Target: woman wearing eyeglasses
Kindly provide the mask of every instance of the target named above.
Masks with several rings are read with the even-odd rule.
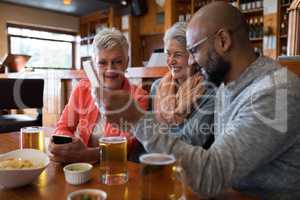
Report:
[[[188,64],[189,54],[186,48],[186,23],[182,22],[178,22],[169,29],[166,32],[164,36],[164,44],[167,55],[167,63],[170,71],[161,79],[154,82],[151,89],[151,96],[153,100],[153,108],[157,120],[163,124],[167,124],[171,134],[177,137],[183,137],[192,144],[209,147],[213,139],[212,133],[213,129],[214,93],[213,88],[210,88],[209,84],[205,82],[198,66]]]
[[[49,147],[50,157],[53,161],[62,162],[76,162],[80,161],[89,162],[98,161],[100,157],[98,139],[103,136],[126,136],[128,143],[128,152],[129,158],[136,160],[135,155],[140,147],[137,141],[129,132],[117,127],[113,124],[108,123],[100,109],[96,105],[99,101],[96,96],[91,94],[92,90],[91,85],[88,79],[83,79],[77,84],[70,97],[69,101],[64,110],[58,123],[54,134],[71,136],[73,139],[73,143],[63,144],[56,144],[51,140]],[[146,91],[134,85],[130,84],[124,75],[128,65],[128,50],[129,46],[127,41],[120,31],[113,29],[104,28],[95,36],[93,44],[93,62],[98,72],[101,82],[106,89],[111,90],[124,90],[128,91],[132,98],[138,103],[141,108],[146,110],[148,105],[148,97]]]

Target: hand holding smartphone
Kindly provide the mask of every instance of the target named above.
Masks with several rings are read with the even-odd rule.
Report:
[[[52,140],[54,144],[64,144],[71,143],[72,141],[72,137],[61,135],[52,135]]]

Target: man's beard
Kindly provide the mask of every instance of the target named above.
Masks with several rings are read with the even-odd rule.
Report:
[[[207,66],[203,69],[205,72],[208,81],[214,84],[215,84],[218,88],[222,82],[224,82],[225,77],[228,72],[230,68],[230,63],[225,60],[213,49],[209,49],[208,54]]]

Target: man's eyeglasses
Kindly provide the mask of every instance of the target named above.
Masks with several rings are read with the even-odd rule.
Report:
[[[199,48],[199,46],[205,42],[209,39],[217,34],[221,29],[218,30],[213,34],[209,36],[204,37],[204,38],[187,48],[187,50],[191,56],[192,55],[194,58],[194,55],[198,52]],[[239,30],[242,25],[243,24],[240,24],[234,28],[230,30],[231,29],[227,30],[230,32],[234,32],[238,30]]]
[[[194,56],[194,54],[196,54],[199,49],[199,46],[205,42],[213,36],[215,36],[215,34],[212,34],[214,35],[204,37],[204,38],[197,42],[191,46],[187,48],[187,52],[188,51],[190,55]]]

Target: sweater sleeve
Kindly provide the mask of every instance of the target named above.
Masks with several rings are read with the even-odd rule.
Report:
[[[219,193],[226,187],[231,186],[232,182],[237,182],[263,165],[270,162],[279,155],[293,145],[296,140],[297,135],[297,131],[300,127],[297,121],[297,111],[294,107],[300,99],[293,96],[288,96],[287,102],[276,102],[276,95],[274,89],[270,91],[254,95],[251,101],[247,101],[239,110],[234,119],[228,124],[224,124],[224,132],[220,133],[211,147],[207,151],[199,146],[193,146],[184,142],[178,138],[174,138],[168,134],[165,129],[160,129],[152,113],[147,115],[137,123],[135,131],[136,136],[143,144],[148,152],[162,152],[172,154],[180,161],[187,176],[187,181],[191,188],[199,194],[205,196],[213,196]],[[282,117],[284,112],[288,112],[287,118]],[[280,129],[283,127],[288,127],[288,130]],[[261,119],[273,119],[270,121]],[[285,108],[286,103],[288,109]],[[280,116],[276,116],[279,112]]]
[[[208,148],[212,142],[214,137],[213,135],[214,119],[214,110],[215,94],[214,90],[206,90],[206,92],[199,99],[195,108],[193,109],[195,109],[191,115],[181,131],[180,135],[180,139],[184,141],[189,144],[203,146],[206,148]]]

